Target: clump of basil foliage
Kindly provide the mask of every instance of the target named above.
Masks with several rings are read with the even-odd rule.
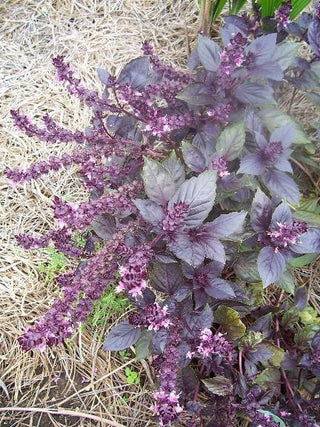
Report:
[[[62,295],[50,315],[42,319],[19,340],[24,349],[41,348],[61,342],[79,322],[84,320],[94,301],[110,283],[119,282],[118,291],[126,293],[133,307],[129,318],[112,329],[105,342],[104,349],[118,351],[135,345],[135,357],[151,360],[159,383],[153,408],[161,426],[177,422],[184,425],[231,426],[245,416],[255,426],[262,425],[315,426],[319,416],[320,364],[320,319],[308,302],[308,288],[295,283],[294,267],[313,261],[320,250],[320,232],[317,205],[303,202],[290,159],[304,159],[315,151],[315,142],[293,118],[279,107],[277,97],[283,82],[305,92],[309,100],[319,107],[320,43],[320,21],[316,15],[304,14],[280,33],[264,34],[255,21],[253,30],[248,19],[234,16],[225,17],[221,45],[201,34],[189,60],[189,73],[177,71],[158,60],[147,42],[144,46],[145,55],[128,63],[117,78],[100,69],[99,75],[105,89],[102,97],[81,87],[60,57],[55,62],[61,80],[69,83],[68,90],[93,107],[92,126],[83,134],[64,131],[46,117],[46,130],[39,130],[17,112],[12,112],[17,124],[26,132],[51,142],[74,139],[86,145],[62,163],[63,167],[75,161],[82,167],[82,176],[91,193],[91,201],[78,210],[55,200],[55,216],[72,228],[92,230],[83,254],[73,251],[60,236],[71,237],[63,228],[39,240],[19,237],[25,247],[45,246],[52,237],[54,245],[70,255],[85,257],[76,271],[60,279]],[[25,174],[7,170],[8,177],[17,181],[36,177],[59,167],[59,160],[52,161],[49,166],[34,166]],[[301,43],[310,46],[309,59],[297,55]],[[79,299],[72,300],[70,289],[78,293]],[[56,324],[57,312],[65,325]],[[104,246],[115,252],[103,251]]]

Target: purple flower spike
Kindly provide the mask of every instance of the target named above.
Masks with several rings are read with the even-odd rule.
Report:
[[[275,17],[277,20],[277,28],[279,29],[286,28],[291,21],[290,20],[290,14],[292,10],[291,0],[290,2],[290,0],[285,2],[275,11]]]

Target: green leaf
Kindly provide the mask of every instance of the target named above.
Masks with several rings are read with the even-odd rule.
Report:
[[[265,369],[255,378],[254,383],[258,384],[262,389],[263,390],[271,390],[275,392],[279,391],[279,385],[281,377],[279,368],[271,367],[269,367]]]
[[[309,325],[309,324],[303,327],[299,328],[298,328],[294,336],[294,340],[297,346],[303,347],[307,346],[308,347],[312,339],[315,334],[319,329],[319,327],[317,324],[313,324]]]
[[[238,14],[238,12],[242,9],[245,4],[247,0],[233,0],[232,2],[231,9],[229,9],[229,13],[232,14]]]
[[[143,167],[142,176],[146,193],[148,195],[149,199],[160,205],[164,205],[173,195],[175,193],[176,189],[175,183],[173,178],[169,171],[158,161],[147,158],[145,158]]]
[[[231,380],[222,376],[218,375],[217,377],[211,378],[207,380],[202,380],[202,382],[211,393],[217,395],[221,396],[225,396],[231,394],[232,390],[232,385]]]
[[[264,343],[264,347],[272,353],[272,355],[270,359],[268,360],[267,364],[275,367],[279,367],[283,358],[285,353],[283,349],[271,343]]]
[[[227,161],[231,161],[237,158],[241,154],[245,140],[245,129],[244,122],[239,122],[226,127],[220,135],[217,142],[216,147],[216,151],[224,157]]]
[[[286,427],[286,425],[282,419],[275,414],[271,413],[270,411],[258,409],[260,410],[257,411],[267,415],[271,416],[274,420],[275,421],[279,423],[279,427]]]
[[[299,312],[300,321],[306,325],[311,325],[320,324],[320,317],[318,317],[317,311],[312,307],[308,305],[303,310]]]
[[[235,339],[239,338],[243,336],[246,330],[245,324],[241,321],[239,313],[235,310],[229,307],[222,305],[220,305],[214,314],[214,321],[220,324],[227,333],[231,339]]]
[[[294,324],[299,321],[300,312],[296,306],[294,306],[289,309],[285,311],[281,321],[281,325],[286,328],[293,328]]]
[[[318,227],[320,227],[320,216],[317,214],[311,212],[300,210],[296,210],[293,214],[294,218],[301,221],[305,221],[309,224],[307,225],[312,225]]]
[[[288,262],[291,266],[296,268],[301,267],[308,265],[316,260],[318,256],[318,254],[307,254],[300,256],[301,257],[294,258],[288,261]]]
[[[294,42],[288,41],[284,41],[276,45],[275,51],[273,55],[273,60],[277,62],[283,71],[284,71],[293,65],[298,52],[299,46],[299,44]]]
[[[298,17],[301,12],[310,4],[312,0],[292,0],[292,10],[290,14],[290,19],[293,20]]]
[[[211,14],[211,23],[216,19],[218,18],[222,11],[226,3],[226,0],[218,0],[214,2],[212,0],[213,7],[212,5]]]
[[[257,264],[257,255],[254,253],[246,253],[241,255],[240,255],[233,267],[237,277],[238,277],[246,282],[250,283],[254,282],[262,282],[258,271]]]
[[[278,286],[288,293],[293,295],[295,291],[295,287],[296,281],[294,273],[291,269],[287,267],[282,276],[279,280],[275,282]]]
[[[150,344],[151,346],[152,335],[152,331],[147,330],[143,330],[139,339],[135,345],[135,356],[138,360],[145,359],[149,356],[151,355]]]

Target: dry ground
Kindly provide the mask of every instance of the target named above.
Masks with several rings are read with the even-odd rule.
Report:
[[[127,385],[123,365],[133,363],[102,351],[100,338],[116,319],[117,315],[111,313],[108,324],[83,330],[67,345],[51,350],[47,353],[24,353],[19,348],[17,338],[25,326],[29,325],[50,306],[56,287],[54,283],[45,283],[46,274],[38,271],[41,264],[48,268],[50,257],[44,250],[26,253],[15,244],[14,234],[21,232],[45,232],[52,224],[50,206],[53,195],[67,195],[72,200],[85,200],[87,195],[71,169],[58,174],[53,174],[35,182],[12,188],[4,177],[0,176],[1,200],[0,216],[1,230],[0,279],[0,420],[0,426],[95,426],[110,425],[143,426],[155,425],[149,418],[149,400],[147,392],[151,385],[147,378],[147,367],[137,363],[134,369],[139,372],[142,386]],[[36,119],[48,111],[56,120],[72,129],[83,129],[90,121],[90,109],[81,108],[77,99],[72,99],[63,88],[57,84],[51,58],[58,54],[65,54],[90,88],[102,88],[96,76],[95,68],[104,67],[112,72],[120,70],[123,64],[140,54],[142,40],[151,40],[160,55],[175,64],[184,64],[187,57],[188,36],[193,39],[197,31],[198,4],[196,0],[8,0],[2,0],[0,7],[0,40],[1,46],[0,69],[1,122],[0,127],[0,171],[6,166],[23,168],[32,162],[71,149],[62,146],[56,147],[28,138],[13,127],[9,111],[17,108]],[[62,413],[67,410],[82,414],[77,417]],[[48,412],[35,412],[36,408],[45,408]],[[8,411],[8,407],[15,407],[16,412]],[[52,415],[56,409],[61,415]],[[27,411],[17,410],[28,407]]]

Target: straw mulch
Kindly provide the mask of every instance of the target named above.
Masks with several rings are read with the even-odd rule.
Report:
[[[69,343],[44,353],[24,353],[18,346],[17,339],[24,327],[30,325],[49,308],[57,291],[54,281],[46,284],[46,274],[38,270],[41,264],[48,268],[50,257],[45,250],[25,252],[16,245],[14,234],[22,232],[46,232],[52,225],[50,205],[54,196],[68,196],[68,200],[78,201],[85,200],[87,196],[75,174],[75,168],[14,188],[1,176],[1,199],[0,220],[1,224],[0,285],[0,419],[0,426],[103,426],[108,425],[151,426],[149,407],[151,403],[148,393],[152,387],[152,379],[146,364],[135,363],[101,350],[101,338],[117,319],[111,312],[108,324],[96,328],[86,327]],[[113,72],[120,70],[125,63],[141,54],[141,43],[146,39],[151,40],[160,56],[179,66],[186,63],[189,40],[194,39],[198,28],[198,0],[56,0],[2,0],[0,7],[0,41],[2,49],[0,60],[1,84],[0,167],[25,167],[35,161],[45,159],[54,154],[61,154],[72,147],[49,145],[27,137],[14,128],[9,111],[18,108],[40,124],[39,118],[47,111],[60,123],[72,129],[84,129],[90,121],[91,110],[81,107],[77,99],[71,97],[56,81],[51,59],[58,54],[64,54],[90,89],[103,88],[96,76],[96,68],[103,67]],[[140,386],[126,384],[125,363],[140,374]]]

